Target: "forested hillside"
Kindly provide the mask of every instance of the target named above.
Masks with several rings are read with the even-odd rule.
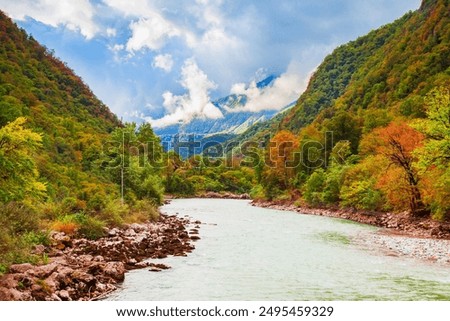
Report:
[[[310,80],[309,86],[299,99],[295,107],[286,113],[281,122],[273,122],[252,136],[257,140],[271,133],[271,143],[264,153],[271,158],[261,176],[260,186],[254,189],[254,196],[272,199],[294,199],[300,204],[307,204],[315,206],[340,206],[369,210],[407,210],[417,216],[427,216],[430,212],[437,218],[445,218],[450,209],[450,173],[448,169],[450,150],[449,124],[450,114],[449,98],[450,78],[450,6],[448,0],[425,0],[418,11],[411,13],[392,23],[338,48],[324,60]],[[294,164],[293,168],[285,170],[285,164]]]
[[[149,153],[160,151],[159,142],[149,126],[122,125],[117,118],[91,91],[67,65],[54,56],[52,51],[42,46],[13,23],[10,19],[0,12],[0,271],[9,263],[41,259],[30,254],[30,248],[35,244],[48,242],[47,231],[51,229],[94,238],[102,235],[103,226],[120,224],[127,220],[148,219],[150,215],[156,215],[154,208],[161,200],[162,194],[161,179],[151,175],[159,171],[147,164],[139,167],[134,166],[139,155],[131,152],[133,146],[139,146],[139,142],[155,142],[155,147]],[[120,200],[121,167],[124,173],[124,205]],[[123,163],[120,149],[128,151]],[[152,184],[151,188],[143,188],[144,184]]]

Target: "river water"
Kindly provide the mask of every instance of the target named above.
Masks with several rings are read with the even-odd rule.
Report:
[[[448,267],[403,257],[388,256],[379,251],[359,245],[355,238],[376,232],[376,228],[338,219],[253,207],[246,200],[200,199],[178,199],[162,207],[162,211],[169,214],[186,215],[202,222],[199,230],[201,239],[195,242],[196,249],[186,257],[172,257],[152,262],[169,264],[171,269],[156,273],[143,269],[129,272],[121,289],[110,296],[108,300],[156,300],[160,301],[191,300],[450,300],[450,272]]]

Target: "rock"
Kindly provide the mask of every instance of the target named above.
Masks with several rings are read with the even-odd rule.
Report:
[[[131,228],[130,228],[128,229],[124,232],[125,237],[126,236],[130,236],[132,237],[137,235],[135,234],[137,234],[135,230]]]
[[[110,262],[106,263],[103,270],[105,274],[106,274],[111,277],[115,280],[119,281],[123,281],[124,279],[126,270],[125,269],[124,263],[120,262]]]
[[[57,245],[61,244],[65,246],[65,247],[69,247],[73,245],[72,244],[71,237],[62,232],[56,232],[51,235],[51,238],[55,241]]]
[[[139,233],[145,230],[145,226],[140,224],[134,223],[130,225],[130,228],[134,230],[134,231]]]
[[[141,261],[143,262],[139,262],[134,265],[137,268],[145,268],[149,266],[150,266],[151,263],[150,263],[146,261]]]
[[[57,293],[57,294],[61,300],[66,301],[72,301],[72,300],[68,291],[66,290],[62,290]]]
[[[27,291],[22,291],[24,292],[19,291],[16,289],[9,289],[8,293],[9,299],[9,300],[16,301],[29,301],[32,299],[31,294]]]
[[[56,263],[50,263],[50,264],[39,266],[30,271],[30,273],[40,279],[43,279],[47,277],[57,270],[58,266]]]
[[[149,266],[156,269],[162,270],[166,270],[171,268],[171,267],[161,263],[157,264],[158,263],[150,263],[150,265]]]
[[[79,270],[75,270],[71,275],[71,278],[76,281],[85,283],[86,284],[91,285],[95,284],[96,281],[93,275],[90,274]]]
[[[136,265],[137,261],[136,259],[132,258],[133,259],[129,259],[127,263],[128,264],[132,265]]]
[[[151,272],[160,272],[163,270],[155,267],[152,267],[148,270]]]
[[[1,278],[0,287],[3,287],[8,289],[15,288],[17,287],[19,283],[17,279],[14,278],[14,275],[10,274],[7,274]]]
[[[21,264],[14,264],[9,267],[9,272],[12,273],[24,273],[29,270],[32,269],[33,269],[33,265],[32,265],[28,263],[25,263]]]
[[[111,236],[111,237],[116,236],[120,233],[120,230],[116,228],[112,228],[114,229],[109,230],[108,235]]]
[[[45,248],[46,249],[44,245],[35,245],[32,250],[31,253],[37,255],[41,255],[45,252]]]
[[[50,297],[46,298],[46,301],[62,301],[61,298],[56,295],[56,293],[52,293]]]

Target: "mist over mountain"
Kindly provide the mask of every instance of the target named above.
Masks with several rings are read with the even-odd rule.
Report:
[[[189,141],[189,139],[201,142],[201,146],[195,148],[195,154],[201,153],[205,144],[213,142],[221,143],[243,133],[249,128],[254,125],[272,119],[275,115],[292,107],[295,102],[286,106],[273,106],[273,109],[263,110],[255,112],[245,110],[245,106],[249,98],[244,94],[232,94],[212,102],[222,113],[224,117],[216,119],[195,118],[188,123],[181,122],[177,124],[155,129],[155,133],[160,136],[164,144],[165,150],[171,150],[177,147],[179,142],[184,142]],[[263,90],[271,86],[277,77],[276,75],[271,75],[256,83],[256,88]],[[178,150],[183,157],[187,157],[189,153],[182,149]]]

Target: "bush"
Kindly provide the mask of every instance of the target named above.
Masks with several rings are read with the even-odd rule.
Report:
[[[161,179],[154,175],[147,176],[139,187],[139,192],[137,195],[139,199],[148,199],[153,201],[157,204],[162,204],[164,188],[161,184]]]
[[[322,193],[324,189],[326,178],[325,173],[323,169],[318,169],[312,174],[306,182],[304,186],[304,195],[303,193],[304,198],[309,204],[314,205],[320,205],[323,201]]]
[[[25,233],[29,231],[36,231],[39,226],[39,213],[30,205],[25,203],[17,202],[11,202],[5,205],[0,205],[0,226],[8,230],[11,235],[21,234]]]
[[[64,217],[60,219],[59,218],[56,222],[55,221],[51,227],[54,231],[62,232],[68,235],[74,235],[78,232],[79,226],[78,224],[68,217]]]
[[[178,174],[175,173],[174,175],[168,176],[166,181],[165,188],[166,192],[181,195],[190,196],[195,195],[196,190],[192,182],[183,177]]]
[[[156,221],[159,217],[159,213],[155,205],[151,202],[147,200],[143,200],[141,201],[137,201],[135,205],[131,209],[130,213],[125,217],[125,223],[143,223],[149,221]]]
[[[0,267],[1,271],[5,271],[10,264],[17,263],[26,263],[24,262],[38,263],[42,258],[30,254],[32,245],[39,244],[47,245],[49,240],[47,233],[38,231],[39,226],[38,221],[39,217],[37,211],[30,205],[22,203],[13,203],[0,205]]]
[[[353,207],[357,209],[368,210],[374,210],[378,209],[382,206],[383,198],[382,193],[378,190],[374,188],[374,181],[365,180],[363,181],[357,181],[353,182],[349,185],[343,186],[340,196],[342,200],[341,205],[349,207]]]
[[[85,237],[89,239],[97,239],[104,236],[105,230],[104,232],[105,222],[94,217],[87,215],[82,212],[74,214],[69,214],[62,217],[56,222],[54,223],[53,228],[58,231],[63,232],[69,235],[74,235],[76,234]]]
[[[262,199],[264,199],[265,193],[264,195],[264,190],[263,186],[259,185],[256,185],[251,189],[250,194],[251,198],[255,200]]]
[[[97,192],[88,198],[87,203],[87,208],[90,209],[97,211],[100,211],[105,208],[106,204],[106,200],[107,198],[106,194],[102,191],[103,192]]]
[[[78,217],[80,224],[80,228],[78,232],[81,235],[89,239],[95,240],[105,236],[105,222],[93,217],[82,214],[81,213]]]
[[[122,203],[118,198],[113,200],[108,200],[104,209],[99,212],[96,216],[110,226],[121,226],[124,222],[124,218],[128,215],[130,211],[129,207],[126,203],[122,204]]]

